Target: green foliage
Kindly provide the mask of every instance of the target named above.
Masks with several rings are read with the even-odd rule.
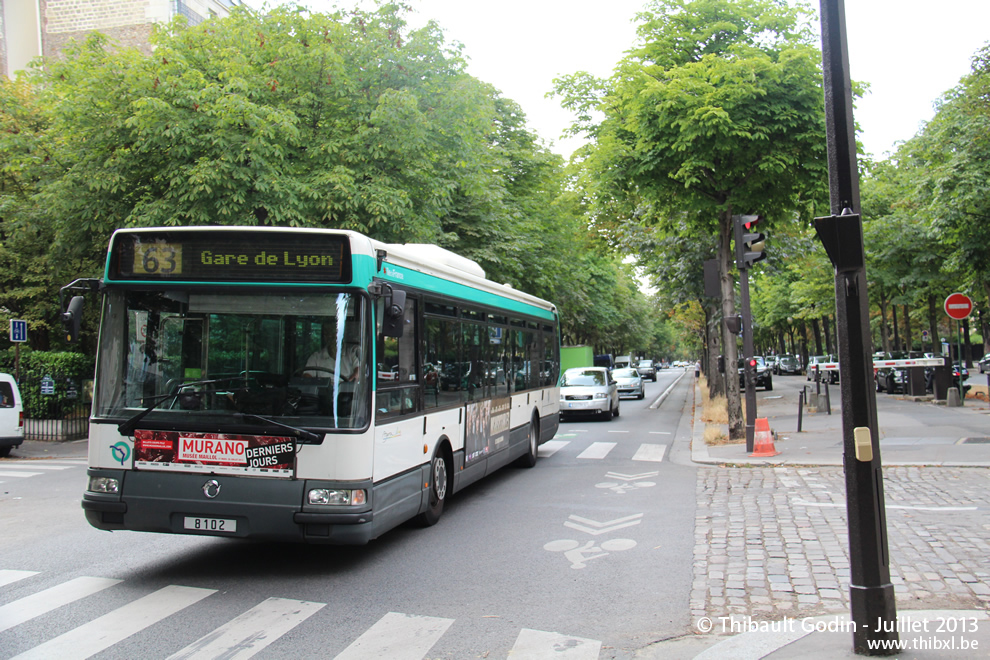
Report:
[[[407,30],[404,5],[384,2],[371,11],[337,11],[326,15],[284,5],[259,16],[236,6],[229,17],[188,27],[181,20],[156,30],[151,57],[116,45],[96,33],[16,81],[0,80],[0,304],[4,316],[29,319],[31,345],[40,349],[61,343],[57,289],[77,277],[101,275],[109,236],[118,226],[267,225],[353,229],[387,242],[433,242],[480,262],[490,277],[556,302],[566,328],[604,341],[617,325],[648,336],[648,324],[636,321],[645,302],[617,262],[588,231],[583,205],[570,193],[561,160],[537,141],[518,105],[467,73],[459,45],[447,43],[436,23],[417,30]],[[92,349],[99,305],[87,304],[84,344]]]

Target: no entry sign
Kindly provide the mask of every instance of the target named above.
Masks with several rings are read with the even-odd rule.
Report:
[[[973,310],[973,302],[969,297],[961,293],[953,293],[946,298],[944,305],[945,312],[951,319],[960,320],[967,318]]]

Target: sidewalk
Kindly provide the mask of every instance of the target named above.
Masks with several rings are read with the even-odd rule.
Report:
[[[656,643],[637,652],[637,659],[824,659],[861,657],[853,652],[853,624],[849,619],[848,529],[845,517],[842,428],[837,386],[832,387],[831,412],[804,413],[798,434],[797,390],[808,383],[794,377],[775,379],[775,391],[758,393],[758,416],[767,418],[775,436],[776,457],[749,457],[743,444],[706,447],[703,440],[705,423],[700,420],[700,395],[695,386],[695,418],[691,450],[693,462],[718,468],[699,475],[694,584],[691,601],[693,635]],[[981,434],[990,432],[987,403],[969,400],[963,408],[946,409],[892,396],[878,406],[888,514],[887,518],[901,649],[896,657],[917,659],[990,657],[990,569],[982,539],[976,538],[977,548],[962,548],[947,536],[967,536],[966,524],[986,538],[985,515],[990,506],[985,472],[964,469],[990,467],[990,446]],[[941,476],[957,478],[960,474],[978,489],[976,498],[956,503],[938,483]],[[923,405],[933,406],[922,411],[938,421],[937,434],[911,417]],[[964,528],[955,529],[945,516],[960,515]],[[961,602],[974,607],[958,609]],[[747,469],[773,467],[772,471]],[[963,503],[976,506],[944,506]]]
[[[33,460],[56,459],[86,459],[88,454],[88,439],[83,439],[65,442],[26,440],[19,446],[12,449],[9,458],[4,460]]]
[[[917,402],[908,397],[877,394],[878,404],[886,397],[878,407],[881,461],[883,466],[904,466],[908,465],[990,467],[990,443],[985,436],[990,435],[990,408],[986,402],[968,398],[962,407],[949,409],[929,403]],[[800,419],[802,431],[798,432],[798,406],[794,389],[807,385],[809,392],[814,392],[814,384],[806,382],[803,377],[777,377],[774,382],[778,389],[770,392],[757,391],[757,415],[767,419],[776,436],[775,449],[780,453],[773,457],[749,457],[742,443],[708,447],[702,439],[706,424],[700,420],[700,394],[696,392],[697,405],[692,446],[692,461],[703,464],[766,465],[843,465],[843,434],[838,385],[829,386],[831,414],[826,413],[823,404],[820,412],[809,412],[806,407]],[[919,426],[908,414],[919,406],[929,406],[929,413],[944,419],[933,433],[931,426]],[[824,384],[820,400],[825,398]]]

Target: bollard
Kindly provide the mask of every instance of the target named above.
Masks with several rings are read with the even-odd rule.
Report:
[[[798,413],[797,432],[801,432],[802,430],[803,413],[804,395],[804,389],[799,393],[798,409]]]
[[[830,394],[829,387],[828,383],[825,384],[825,388],[826,410],[828,415],[831,415],[830,398]]]
[[[954,387],[950,387],[947,391],[947,395],[946,404],[947,407],[960,407],[963,405],[960,396],[960,392],[958,388]]]

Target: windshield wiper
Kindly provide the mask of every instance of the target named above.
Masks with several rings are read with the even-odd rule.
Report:
[[[318,434],[296,427],[288,425],[260,415],[243,413],[236,413],[235,416],[256,420],[284,429],[291,431],[294,437],[306,444],[321,445],[325,438],[325,434]]]
[[[169,394],[154,397],[152,405],[141,411],[130,418],[119,424],[117,428],[119,433],[124,436],[130,436],[136,428],[139,423],[149,414],[163,403],[170,400],[173,400],[182,394],[183,388],[195,386],[240,380],[240,377],[229,377],[231,378],[212,379],[177,383]]]

